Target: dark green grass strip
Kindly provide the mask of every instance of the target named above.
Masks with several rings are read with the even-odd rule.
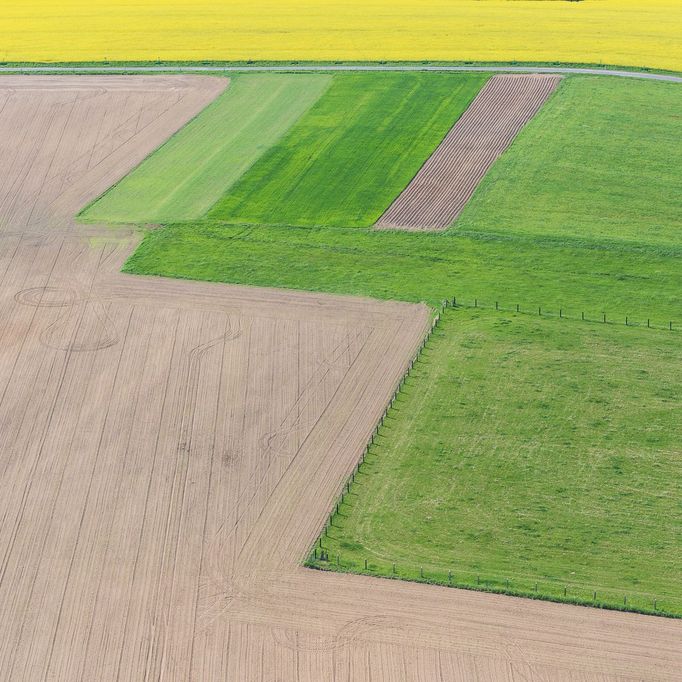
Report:
[[[318,568],[355,572],[646,613],[682,617],[682,579],[679,574],[682,519],[681,421],[673,417],[682,409],[682,348],[675,334],[459,309],[447,312],[395,401],[349,490],[307,563]]]
[[[209,216],[233,223],[342,226],[347,227],[368,226],[374,223],[412,178],[476,95],[488,76],[479,74],[375,73],[371,74],[336,74],[329,90],[277,145],[262,157],[226,194],[215,206]]]

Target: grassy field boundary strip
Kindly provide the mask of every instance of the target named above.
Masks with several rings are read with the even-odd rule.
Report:
[[[586,243],[565,245],[544,238],[509,235],[466,235],[454,230],[437,233],[353,229],[231,226],[220,223],[200,222],[166,226],[163,230],[150,230],[123,268],[127,273],[311,291],[428,303],[435,307],[455,292],[475,292],[481,301],[502,300],[553,315],[563,308],[585,313],[591,320],[606,312],[609,319],[656,320],[657,326],[680,320],[679,290],[682,285],[682,274],[678,265],[679,255],[619,248],[612,250]]]
[[[561,584],[540,578],[532,580],[518,580],[494,576],[484,571],[457,570],[457,567],[424,570],[407,562],[383,561],[374,557],[361,559],[351,552],[343,554],[337,543],[329,544],[328,539],[344,515],[344,506],[354,493],[353,488],[367,461],[382,456],[375,449],[375,443],[383,434],[384,428],[407,382],[423,358],[423,353],[429,349],[432,336],[438,328],[443,317],[451,311],[468,307],[454,300],[445,300],[433,319],[433,323],[396,388],[355,467],[337,495],[320,535],[302,563],[306,567],[319,570],[357,574],[485,592],[546,601],[680,619],[682,615],[682,602],[671,608],[673,599],[651,595],[645,598],[622,590],[600,586],[591,588],[567,582]]]
[[[331,83],[331,76],[319,74],[263,74],[234,76],[227,90],[215,101],[131,172],[81,212],[79,218],[85,222],[130,223],[157,223],[197,219],[204,215],[219,198],[320,98]]]
[[[214,60],[150,60],[136,61],[131,60],[59,61],[50,62],[40,61],[13,62],[0,60],[0,70],[17,69],[29,74],[38,70],[57,71],[79,69],[108,71],[118,69],[129,69],[134,73],[136,69],[151,69],[169,72],[180,72],[184,69],[194,72],[221,72],[234,71],[240,73],[274,69],[292,69],[298,73],[301,69],[332,72],[345,69],[350,70],[359,68],[380,69],[451,70],[521,69],[525,72],[536,69],[566,69],[580,74],[587,69],[596,75],[639,76],[651,75],[676,78],[682,76],[682,71],[612,64],[581,62],[533,61],[419,60],[415,61],[387,60],[237,60],[228,61]]]
[[[211,218],[234,224],[370,227],[412,179],[466,109],[489,77],[485,74],[375,73],[368,79],[367,74],[337,74],[325,94],[290,131],[241,177],[207,215]]]

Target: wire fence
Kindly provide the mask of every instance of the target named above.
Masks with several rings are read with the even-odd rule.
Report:
[[[346,557],[323,546],[315,546],[305,565],[315,569],[366,575],[513,596],[613,610],[624,611],[682,619],[682,601],[671,598],[659,598],[646,594],[633,592],[629,593],[609,588],[595,588],[559,581],[538,581],[491,577],[469,571],[418,566],[366,558]]]
[[[485,301],[477,298],[469,299],[454,296],[444,301],[442,307],[492,310],[530,315],[543,317],[612,325],[618,325],[659,330],[678,331],[682,330],[682,325],[670,319],[666,320],[626,315],[619,316],[602,311],[597,313],[571,308],[550,308],[540,305],[534,306],[518,304],[506,305],[498,301]]]
[[[393,393],[371,435],[359,460],[354,467],[341,490],[337,492],[335,505],[323,530],[323,534],[327,534],[335,514],[338,514],[339,509],[354,482],[357,475],[365,462],[367,456],[385,422],[386,417],[394,405],[406,382],[411,375],[428,342],[440,324],[443,312],[448,305],[444,303],[433,319],[429,328],[409,363],[405,372],[398,382]]]
[[[372,433],[361,456],[337,496],[323,529],[305,562],[306,567],[312,568],[377,576],[543,600],[676,618],[682,618],[682,601],[673,600],[635,594],[630,595],[606,589],[591,589],[570,584],[545,583],[493,578],[489,576],[456,574],[451,570],[432,569],[426,573],[423,567],[406,566],[400,567],[393,561],[388,567],[368,558],[361,562],[356,559],[342,558],[340,553],[333,554],[324,544],[334,526],[334,518],[338,515],[380,432],[390,411],[441,322],[443,313],[449,308],[477,308],[511,312],[606,324],[618,324],[617,320],[608,320],[604,312],[600,320],[591,319],[582,312],[580,318],[568,316],[563,309],[553,313],[539,307],[535,313],[522,309],[520,305],[505,308],[496,301],[494,305],[486,304],[477,299],[470,302],[454,297],[443,302],[394,391]],[[625,326],[644,326],[650,329],[664,329],[654,325],[647,318],[646,325],[638,325],[626,316],[621,323]],[[670,320],[666,329],[670,331],[678,330]]]

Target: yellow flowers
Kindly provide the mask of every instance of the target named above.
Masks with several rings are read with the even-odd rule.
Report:
[[[682,0],[585,0],[576,3],[563,0],[109,0],[23,0],[15,2],[0,0],[4,6],[0,13],[0,61],[201,60],[411,60],[548,61],[598,63],[682,70]]]

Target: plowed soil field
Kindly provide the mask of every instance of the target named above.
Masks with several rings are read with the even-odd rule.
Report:
[[[169,78],[0,79],[0,134],[5,162],[0,171],[0,680],[127,681],[148,680],[375,681],[502,679],[600,680],[633,678],[674,679],[680,669],[679,622],[306,570],[299,567],[430,321],[424,306],[122,275],[118,270],[138,238],[128,230],[75,226],[70,217],[221,91],[224,80]]]
[[[4,76],[0,83],[0,229],[16,229],[30,225],[32,230],[41,229],[52,230],[59,226],[70,225],[75,211],[111,186],[213,100],[229,84],[226,79],[215,78],[195,79],[184,77],[94,77],[32,78]]]
[[[493,163],[507,148],[521,129],[537,112],[562,79],[553,75],[496,75],[489,81],[408,186],[389,208],[376,224],[380,228],[429,229],[445,229],[453,223]]]

